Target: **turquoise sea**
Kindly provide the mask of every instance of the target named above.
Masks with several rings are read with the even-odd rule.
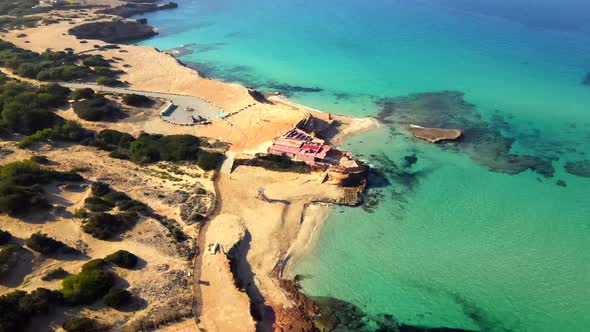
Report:
[[[343,146],[373,165],[380,173],[373,176],[366,208],[336,208],[322,229],[317,246],[291,272],[303,276],[303,290],[311,296],[327,296],[353,303],[367,314],[362,330],[373,330],[386,313],[403,323],[423,326],[461,328],[482,331],[590,331],[590,178],[584,176],[584,160],[590,160],[590,87],[581,84],[590,67],[590,2],[573,0],[314,0],[204,0],[194,1],[178,0],[179,8],[145,15],[151,24],[159,28],[161,35],[139,43],[165,49],[188,45],[181,60],[212,77],[268,90],[281,90],[298,102],[327,111],[357,116],[380,114],[387,124],[381,129],[351,139]],[[401,124],[411,123],[453,125],[472,130],[462,143],[434,146],[413,140]]]

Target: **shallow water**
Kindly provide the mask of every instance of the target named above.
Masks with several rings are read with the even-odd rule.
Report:
[[[160,36],[141,42],[164,50],[195,42],[181,59],[214,77],[290,94],[293,99],[316,108],[351,115],[372,115],[382,110],[383,101],[416,93],[451,90],[463,92],[465,102],[474,104],[465,126],[477,124],[513,140],[509,153],[549,160],[555,172],[551,178],[530,170],[511,175],[490,166],[498,136],[483,139],[470,146],[434,146],[415,141],[395,124],[350,140],[343,146],[384,171],[391,185],[370,190],[382,199],[373,209],[338,208],[326,224],[312,253],[294,267],[293,273],[309,276],[302,283],[307,294],[336,297],[356,304],[369,314],[390,313],[403,322],[421,325],[469,328],[485,331],[586,331],[590,325],[590,299],[585,289],[590,281],[590,179],[567,174],[562,166],[568,161],[590,159],[590,87],[580,84],[590,65],[590,3],[578,1],[505,1],[427,0],[337,1],[205,0],[201,1],[179,1],[180,8],[147,15],[149,22],[160,29]],[[419,161],[411,167],[404,166],[404,156],[416,155]],[[418,120],[414,112],[401,113],[407,121]],[[422,112],[438,112],[437,106],[427,105]],[[455,119],[453,107],[444,120]]]

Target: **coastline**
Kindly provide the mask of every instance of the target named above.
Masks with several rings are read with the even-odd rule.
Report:
[[[287,180],[281,175],[266,171],[261,176],[261,185],[270,180],[276,187],[267,190],[272,197],[290,203],[282,207],[274,204],[265,208],[268,214],[262,214],[273,221],[274,232],[269,233],[255,224],[259,212],[243,214],[242,205],[252,204],[254,210],[260,210],[262,203],[252,198],[249,191],[244,193],[243,199],[247,201],[235,201],[226,208],[220,204],[216,209],[219,214],[197,231],[199,242],[206,237],[211,223],[220,223],[219,218],[224,212],[240,218],[248,233],[252,233],[252,248],[240,258],[257,269],[245,272],[261,276],[255,283],[263,300],[251,298],[273,308],[293,308],[293,303],[283,289],[278,285],[273,273],[279,262],[287,261],[278,274],[280,279],[296,261],[311,250],[319,238],[319,233],[331,210],[330,203],[316,203],[323,200],[337,201],[345,193],[335,186],[322,184],[316,174],[305,176],[293,175]],[[174,93],[195,96],[219,105],[226,111],[242,109],[253,100],[245,87],[202,77],[197,71],[184,65],[172,56],[151,47],[117,44],[120,49],[92,49],[67,33],[72,24],[61,23],[25,29],[26,39],[18,38],[22,30],[5,32],[1,36],[19,47],[41,52],[48,48],[62,50],[69,47],[76,52],[87,52],[120,59],[112,65],[125,71],[121,77],[131,88],[144,91]],[[140,124],[114,124],[115,128],[132,133],[144,131],[152,133],[186,133],[209,137],[220,137],[231,144],[230,150],[237,152],[256,147],[288,129],[309,114],[324,118],[328,117],[327,113],[295,103],[283,97],[271,105],[257,104],[257,115],[251,112],[240,112],[226,121],[216,121],[214,125],[197,129],[178,127],[153,119]],[[337,134],[329,141],[336,146],[348,138],[379,127],[378,121],[373,118],[354,118],[338,115],[332,116],[341,123]],[[233,180],[243,181],[253,175],[247,170],[245,175],[219,175],[215,181],[216,195],[219,203],[228,189],[223,187]],[[200,243],[195,261],[193,289],[194,295],[204,297],[199,291],[202,269],[196,264],[206,253],[203,245],[210,240]],[[200,322],[209,320],[216,327],[215,319],[201,317],[202,311],[198,311],[195,318]],[[286,183],[293,188],[291,194],[280,188]],[[109,44],[92,39],[93,44],[103,46]],[[229,185],[231,196],[238,190]],[[221,189],[217,189],[218,181],[225,181]],[[235,288],[231,293],[240,298],[244,298],[237,293]],[[202,304],[205,299],[199,299],[194,304]],[[219,260],[220,268],[226,264]],[[205,315],[216,315],[210,311]]]

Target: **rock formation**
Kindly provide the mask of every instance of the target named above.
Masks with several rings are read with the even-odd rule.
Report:
[[[117,21],[96,22],[79,25],[69,30],[69,33],[80,39],[96,39],[111,43],[115,42],[119,42],[127,40],[134,40],[146,38],[153,36],[157,34],[156,30],[152,27],[148,25],[129,20],[119,20]]]
[[[590,178],[590,160],[580,160],[582,161],[577,161],[573,162],[571,161],[566,163],[565,165],[565,169],[568,173],[581,177],[586,177]]]
[[[410,129],[414,137],[427,141],[431,143],[437,143],[443,141],[457,140],[463,133],[461,130],[457,129],[430,128],[411,126]]]
[[[150,3],[127,3],[123,5],[115,7],[104,9],[97,12],[97,13],[102,14],[114,15],[126,18],[144,13],[167,9],[177,8],[179,4],[172,2],[162,4]]]

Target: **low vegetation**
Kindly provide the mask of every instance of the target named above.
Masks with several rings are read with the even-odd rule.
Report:
[[[68,277],[62,281],[62,293],[66,304],[75,305],[90,304],[100,299],[107,294],[110,289],[114,284],[114,275],[110,272],[103,269],[104,265],[95,263],[87,263],[80,273]]]
[[[128,291],[123,289],[117,288],[112,288],[104,297],[105,304],[110,307],[117,309],[120,309],[131,302],[132,294]]]
[[[50,237],[46,234],[38,233],[34,233],[25,241],[25,245],[31,249],[42,254],[46,255],[50,255],[58,253],[58,252],[66,254],[75,254],[79,252],[64,243],[60,241],[54,239]]]
[[[238,165],[261,167],[268,170],[280,172],[286,172],[307,173],[311,172],[313,168],[304,162],[300,161],[294,161],[289,158],[285,156],[281,156],[269,154],[257,154],[255,158],[249,159],[236,159],[234,164],[237,166]]]
[[[90,136],[91,132],[85,129],[76,121],[66,120],[64,123],[50,128],[46,128],[38,131],[33,134],[26,137],[18,143],[19,147],[24,148],[31,146],[33,144],[43,140],[71,142],[79,142]]]
[[[44,281],[48,281],[59,280],[64,279],[70,275],[68,272],[63,269],[63,268],[60,267],[49,271],[44,275],[40,278]]]
[[[84,179],[76,173],[57,172],[47,168],[42,167],[38,164],[31,161],[19,161],[10,163],[0,166],[0,213],[5,213],[10,215],[27,213],[35,209],[46,208],[51,206],[45,197],[43,188],[40,186],[46,184],[52,181],[80,181]]]
[[[61,302],[61,295],[58,291],[54,291],[43,288],[39,288],[28,294],[23,291],[16,291],[0,296],[0,331],[6,332],[15,331],[24,331],[29,321],[33,316],[47,314],[53,305]]]
[[[65,331],[70,332],[95,332],[100,330],[100,326],[96,320],[86,317],[76,317],[71,319],[70,319],[64,323],[62,327]]]
[[[69,93],[69,89],[53,84],[43,85],[39,87],[9,79],[4,75],[0,73],[0,133],[19,133],[28,135],[40,130],[62,124],[65,121],[60,117],[51,111],[51,109],[66,104]],[[0,51],[0,60],[2,55]]]
[[[123,102],[127,105],[137,107],[141,107],[148,106],[153,103],[152,99],[149,98],[145,96],[136,94],[128,94],[123,97]]]
[[[38,10],[33,8],[34,6],[38,5],[38,1],[34,0],[21,0],[17,1],[4,1],[0,2],[0,15],[11,15],[11,16],[32,14],[38,12]]]
[[[2,16],[0,19],[0,28],[7,29],[11,29],[23,27],[27,28],[36,26],[38,22],[43,19],[39,16],[24,16],[26,17],[20,16],[16,17],[6,16]],[[0,5],[1,6],[8,2],[2,2]]]
[[[117,107],[109,100],[100,94],[93,94],[87,98],[75,101],[72,106],[75,113],[82,119],[89,121],[102,121],[113,120],[121,115],[121,110]]]
[[[76,101],[83,99],[88,99],[92,98],[95,94],[94,90],[90,88],[82,88],[80,89],[76,89],[71,93],[70,98]]]
[[[197,137],[189,135],[162,135],[142,133],[139,137],[135,138],[130,135],[112,130],[104,130],[99,133],[93,144],[98,147],[111,152],[110,156],[115,158],[124,159],[128,159],[139,164],[148,164],[163,161],[179,162],[180,161],[193,161],[200,167],[205,170],[211,170],[216,167],[222,155],[217,152],[210,152],[201,148],[201,140]]]
[[[17,262],[18,258],[18,252],[21,248],[15,244],[7,244],[7,245],[0,247],[0,277],[3,277],[7,273],[13,269]]]
[[[117,266],[129,269],[136,267],[138,260],[137,256],[125,250],[119,250],[105,257],[105,261],[106,261]]]
[[[80,55],[65,51],[56,52],[48,50],[42,53],[37,53],[20,48],[11,43],[0,40],[0,66],[9,68],[14,71],[17,75],[42,81],[71,81],[81,79],[88,79],[99,76],[103,79],[112,80],[117,80],[114,78],[122,72],[120,71],[111,70],[110,63],[99,55]]]
[[[96,82],[98,85],[107,86],[118,86],[123,85],[123,82],[115,78],[107,76],[101,76],[97,78]],[[113,75],[116,73],[114,72],[109,72],[108,75]],[[108,74],[106,73],[102,72],[104,73],[102,74]]]
[[[110,239],[131,229],[136,223],[139,217],[137,213],[132,212],[128,213],[127,212],[115,214],[106,213],[98,213],[91,216],[85,220],[82,226],[83,231],[98,239],[105,240]]]

